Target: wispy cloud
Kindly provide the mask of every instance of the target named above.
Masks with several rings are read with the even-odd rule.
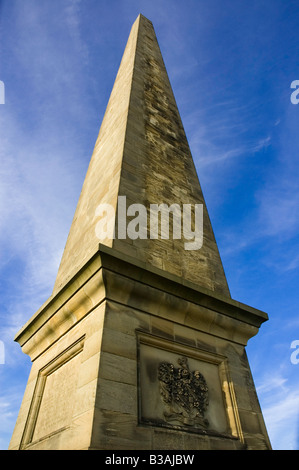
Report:
[[[62,232],[65,228],[63,222],[68,201],[68,197],[64,198],[62,181],[70,183],[70,176],[68,172],[67,155],[64,155],[64,164],[52,156],[54,148],[49,141],[48,149],[34,138],[34,144],[23,138],[20,133],[16,122],[12,122],[9,130],[8,121],[6,118],[5,127],[12,143],[18,141],[23,144],[19,149],[7,143],[1,147],[1,154],[2,168],[0,176],[2,189],[0,200],[1,213],[0,220],[0,235],[1,245],[4,250],[1,257],[1,265],[12,255],[19,257],[26,265],[26,269],[30,269],[30,278],[35,280],[36,285],[48,284],[50,271],[53,275],[53,261],[57,264],[56,257],[60,247]]]
[[[68,26],[71,37],[74,42],[74,46],[80,53],[83,60],[88,64],[89,58],[89,52],[85,42],[83,38],[80,26],[81,26],[80,21],[81,8],[82,4],[82,0],[67,0],[66,4],[65,4],[64,8],[66,15],[66,22]]]
[[[0,120],[1,138],[0,156],[1,160],[0,177],[0,242],[1,246],[0,273],[5,281],[5,312],[0,312],[1,318],[7,318],[5,323],[1,322],[1,338],[13,333],[27,320],[51,293],[64,245],[73,215],[90,155],[85,157],[86,148],[84,138],[78,134],[75,124],[80,120],[83,135],[93,113],[93,108],[88,108],[89,98],[83,78],[81,63],[76,54],[69,56],[64,51],[66,41],[60,47],[59,24],[55,24],[57,36],[45,21],[49,6],[45,9],[37,2],[31,3],[31,8],[26,8],[19,2],[19,7],[15,12],[15,41],[10,44],[10,53],[23,77],[20,88],[14,77],[7,79],[8,98],[5,106],[1,110]],[[77,38],[77,48],[84,52],[84,42],[80,40],[79,21],[80,1],[66,3],[66,15],[72,38]],[[15,280],[7,274],[12,269],[19,282],[15,286]],[[26,88],[26,106],[20,92]]]
[[[247,157],[249,153],[252,155],[261,150],[264,149],[270,145],[271,139],[268,135],[267,137],[243,144],[236,147],[234,146],[224,151],[221,147],[216,145],[211,142],[206,141],[206,143],[197,139],[191,141],[191,145],[198,147],[197,153],[200,155],[203,155],[198,158],[198,164],[200,168],[204,168],[206,166],[215,166],[215,163],[222,162],[240,157]],[[221,129],[220,131],[225,132],[225,129]],[[219,128],[217,128],[218,133]],[[231,126],[230,129],[231,132]]]
[[[283,374],[278,364],[278,370],[272,373],[268,372],[264,377],[259,379],[259,384],[257,387],[258,396],[262,404],[264,417],[267,427],[270,432],[270,438],[272,445],[275,450],[298,450],[299,446],[299,401],[298,380],[296,383],[296,366],[291,366],[293,374],[286,371]],[[293,425],[297,420],[298,426]]]
[[[287,378],[286,378],[281,375],[277,375],[279,374],[273,375],[271,374],[263,380],[263,382],[257,388],[257,392],[260,393],[264,393],[273,392],[273,390],[278,390],[283,393],[287,390],[286,386],[287,382]]]
[[[263,412],[268,428],[271,429],[271,439],[274,450],[299,450],[299,393],[296,388],[284,394],[284,396],[279,398],[274,394],[272,403],[263,407]],[[296,423],[297,420],[297,426],[294,426],[294,422]],[[294,420],[294,416],[297,418]]]

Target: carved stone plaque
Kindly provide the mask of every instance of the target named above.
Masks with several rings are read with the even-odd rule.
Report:
[[[181,428],[187,431],[203,433],[214,433],[224,435],[231,435],[230,426],[228,420],[225,400],[220,375],[221,360],[207,353],[202,354],[197,350],[161,339],[155,339],[149,335],[143,335],[139,345],[139,423],[176,429]]]
[[[164,416],[167,422],[173,422],[178,421],[185,425],[198,426],[207,428],[209,424],[208,420],[203,418],[209,402],[208,395],[208,389],[206,381],[204,377],[198,370],[194,371],[190,371],[188,364],[188,359],[185,357],[181,357],[177,360],[179,367],[175,367],[174,364],[167,362],[160,363],[158,369],[158,378],[160,382],[160,391],[161,397],[165,405]]]

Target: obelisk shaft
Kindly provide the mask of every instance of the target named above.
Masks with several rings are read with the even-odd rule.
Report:
[[[203,205],[203,243],[200,249],[186,250],[183,232],[180,239],[174,239],[170,230],[168,240],[160,236],[156,239],[152,239],[149,232],[147,239],[119,238],[116,219],[116,235],[114,239],[101,240],[101,242],[152,266],[156,267],[196,283],[203,287],[229,297],[229,291],[208,213],[178,109],[163,60],[152,23],[140,14],[132,28],[111,95],[85,180],[56,280],[54,292],[58,291],[96,251],[99,242],[95,233],[95,226],[97,222],[96,211],[98,205],[106,203],[111,204],[117,213],[118,196],[126,196],[126,205],[141,204],[149,210],[151,204],[163,204],[170,208],[175,203],[182,209],[184,204],[191,205],[193,209],[197,203]]]

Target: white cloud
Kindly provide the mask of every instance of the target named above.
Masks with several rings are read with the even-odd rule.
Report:
[[[296,366],[290,364],[277,364],[277,371],[267,371],[263,378],[258,380],[259,383],[256,388],[258,396],[262,406],[262,411],[272,446],[274,450],[297,450],[299,446],[299,393]],[[293,424],[297,422],[298,426]]]
[[[53,145],[48,141],[48,149],[35,139],[33,143],[21,135],[16,121],[10,121],[6,118],[5,128],[10,142],[2,145],[1,150],[2,171],[0,177],[1,189],[0,205],[1,209],[0,221],[1,231],[0,240],[5,252],[2,253],[1,264],[5,262],[7,255],[13,254],[18,256],[29,265],[31,265],[31,276],[35,275],[36,280],[48,282],[45,266],[51,266],[52,260],[56,256],[56,252],[60,249],[61,233],[65,228],[63,222],[68,201],[68,196],[61,193],[62,181],[70,183],[67,161],[68,156],[64,155],[64,165],[57,156],[53,158]],[[15,143],[16,141],[22,143],[19,148]],[[39,264],[40,270],[36,270]]]
[[[284,394],[284,396],[279,398],[274,394],[271,404],[263,407],[263,412],[266,424],[270,435],[270,439],[274,450],[298,450],[299,440],[299,391],[295,389]],[[296,427],[296,421],[298,424]]]
[[[83,39],[80,27],[80,16],[81,10],[82,0],[67,0],[65,7],[64,7],[66,15],[66,22],[68,26],[71,37],[74,42],[75,49],[80,52],[81,56],[87,64],[89,60],[89,52],[87,47]]]
[[[283,377],[278,375],[274,375],[273,377],[272,373],[261,385],[257,387],[257,392],[260,393],[266,393],[270,391],[272,392],[274,388],[275,389],[286,390],[285,386],[287,382],[287,379]]]

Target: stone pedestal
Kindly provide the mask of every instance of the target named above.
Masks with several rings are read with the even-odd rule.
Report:
[[[267,315],[255,309],[226,298],[138,261],[112,249],[101,245],[92,258],[62,290],[51,298],[20,332],[16,339],[32,360],[32,369],[11,443],[10,449],[114,449],[180,449],[185,450],[194,449],[269,449],[270,445],[248,364],[245,349],[248,339],[255,335]]]

